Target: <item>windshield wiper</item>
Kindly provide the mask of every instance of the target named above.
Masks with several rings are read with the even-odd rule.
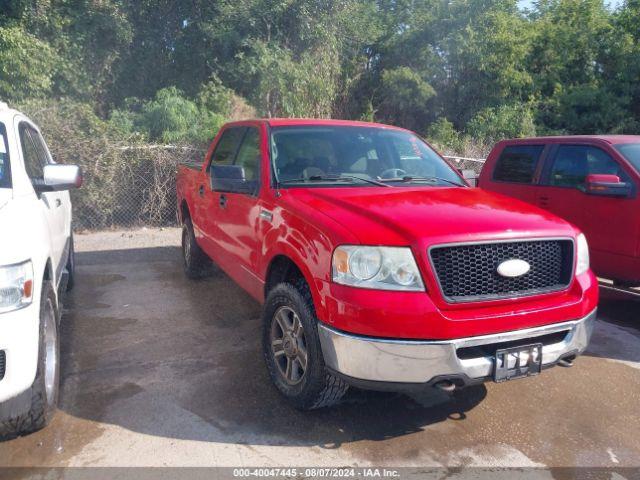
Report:
[[[337,175],[333,176],[325,175],[313,175],[306,178],[301,178],[282,180],[278,183],[283,184],[291,183],[308,182],[331,181],[357,180],[372,184],[379,186],[388,187],[392,186],[377,180],[369,179],[353,175]]]
[[[441,177],[431,176],[426,177],[405,175],[407,176],[384,179],[380,179],[380,182],[403,182],[407,183],[413,181],[440,181],[448,183],[457,186],[462,187],[466,187],[463,184],[450,180]]]

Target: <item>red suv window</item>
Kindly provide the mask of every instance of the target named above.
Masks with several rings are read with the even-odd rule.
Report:
[[[599,148],[590,146],[580,145],[560,145],[554,159],[549,178],[549,185],[553,186],[566,187],[583,188],[587,174],[608,174],[617,175],[624,182],[629,181],[628,175],[624,171],[621,166],[608,154]]]
[[[533,183],[533,180],[539,159],[544,149],[544,145],[518,145],[505,147],[497,161],[493,174],[493,179],[497,181],[529,184]]]

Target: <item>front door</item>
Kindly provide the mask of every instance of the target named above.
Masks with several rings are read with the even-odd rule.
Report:
[[[550,164],[548,163],[539,186],[536,190],[536,204],[540,207],[545,209],[566,220],[582,229],[584,224],[584,211],[583,206],[584,196],[584,184],[588,169],[586,154],[583,146],[568,146],[562,145],[553,147],[550,153]]]
[[[256,274],[261,241],[258,228],[260,220],[260,209],[258,191],[250,193],[222,192],[218,194],[218,215],[219,241],[222,249],[228,257],[225,261],[231,262],[228,269],[230,275],[242,286],[253,294],[259,295],[261,284]],[[255,126],[247,126],[245,130],[240,146],[232,164],[243,167],[245,180],[260,183],[260,130]]]
[[[46,219],[50,235],[54,267],[57,281],[64,265],[64,257],[66,238],[65,210],[66,206],[61,192],[43,192],[37,194],[40,205]],[[25,169],[35,189],[44,184],[44,166],[51,162],[38,132],[24,120],[18,127],[22,153]]]
[[[640,234],[640,223],[638,219],[636,203],[637,187],[633,187],[634,194],[629,198],[612,197],[586,194],[586,176],[590,174],[610,174],[617,175],[623,183],[634,182],[621,163],[603,148],[590,145],[558,145],[552,156],[544,180],[544,185],[539,187],[538,204],[573,223],[584,232],[589,243],[594,271],[603,276],[615,276],[609,267],[617,261],[613,257],[634,257],[637,239]]]
[[[215,147],[208,162],[205,175],[198,175],[200,182],[195,187],[201,200],[196,202],[192,220],[201,245],[210,258],[223,267],[228,256],[224,252],[223,233],[220,227],[223,210],[220,205],[226,200],[220,193],[212,190],[210,179],[211,165],[232,165],[246,131],[246,126],[238,127],[234,126],[226,128],[222,131]]]

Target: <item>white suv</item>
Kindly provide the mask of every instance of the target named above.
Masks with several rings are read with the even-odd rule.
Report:
[[[59,294],[73,286],[74,260],[73,240],[71,228],[71,205],[68,189],[81,186],[82,178],[79,166],[55,164],[37,126],[21,113],[0,102],[0,438],[8,438],[38,430],[47,424],[56,408],[59,382],[59,331],[60,311]]]

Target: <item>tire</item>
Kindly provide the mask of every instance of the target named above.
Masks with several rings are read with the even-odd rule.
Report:
[[[272,381],[280,393],[297,409],[308,410],[331,406],[339,402],[348,389],[348,384],[338,377],[329,372],[324,363],[317,327],[318,322],[308,286],[304,281],[299,281],[294,285],[287,283],[279,283],[268,294],[263,313],[263,352],[267,368]]]
[[[66,288],[67,293],[72,290],[75,284],[75,255],[74,240],[73,233],[71,233],[70,240],[69,254],[67,262],[66,269],[68,273],[68,278]]]
[[[58,403],[60,370],[60,344],[58,332],[58,312],[53,284],[46,280],[43,284],[40,306],[40,327],[37,372],[33,384],[22,396],[27,404],[25,408],[17,409],[19,413],[5,418],[0,418],[0,439],[12,438],[32,433],[45,427],[52,419]]]
[[[182,231],[182,246],[183,266],[186,276],[191,279],[199,279],[208,275],[211,267],[211,261],[198,245],[196,241],[191,219],[187,217],[184,221]]]

